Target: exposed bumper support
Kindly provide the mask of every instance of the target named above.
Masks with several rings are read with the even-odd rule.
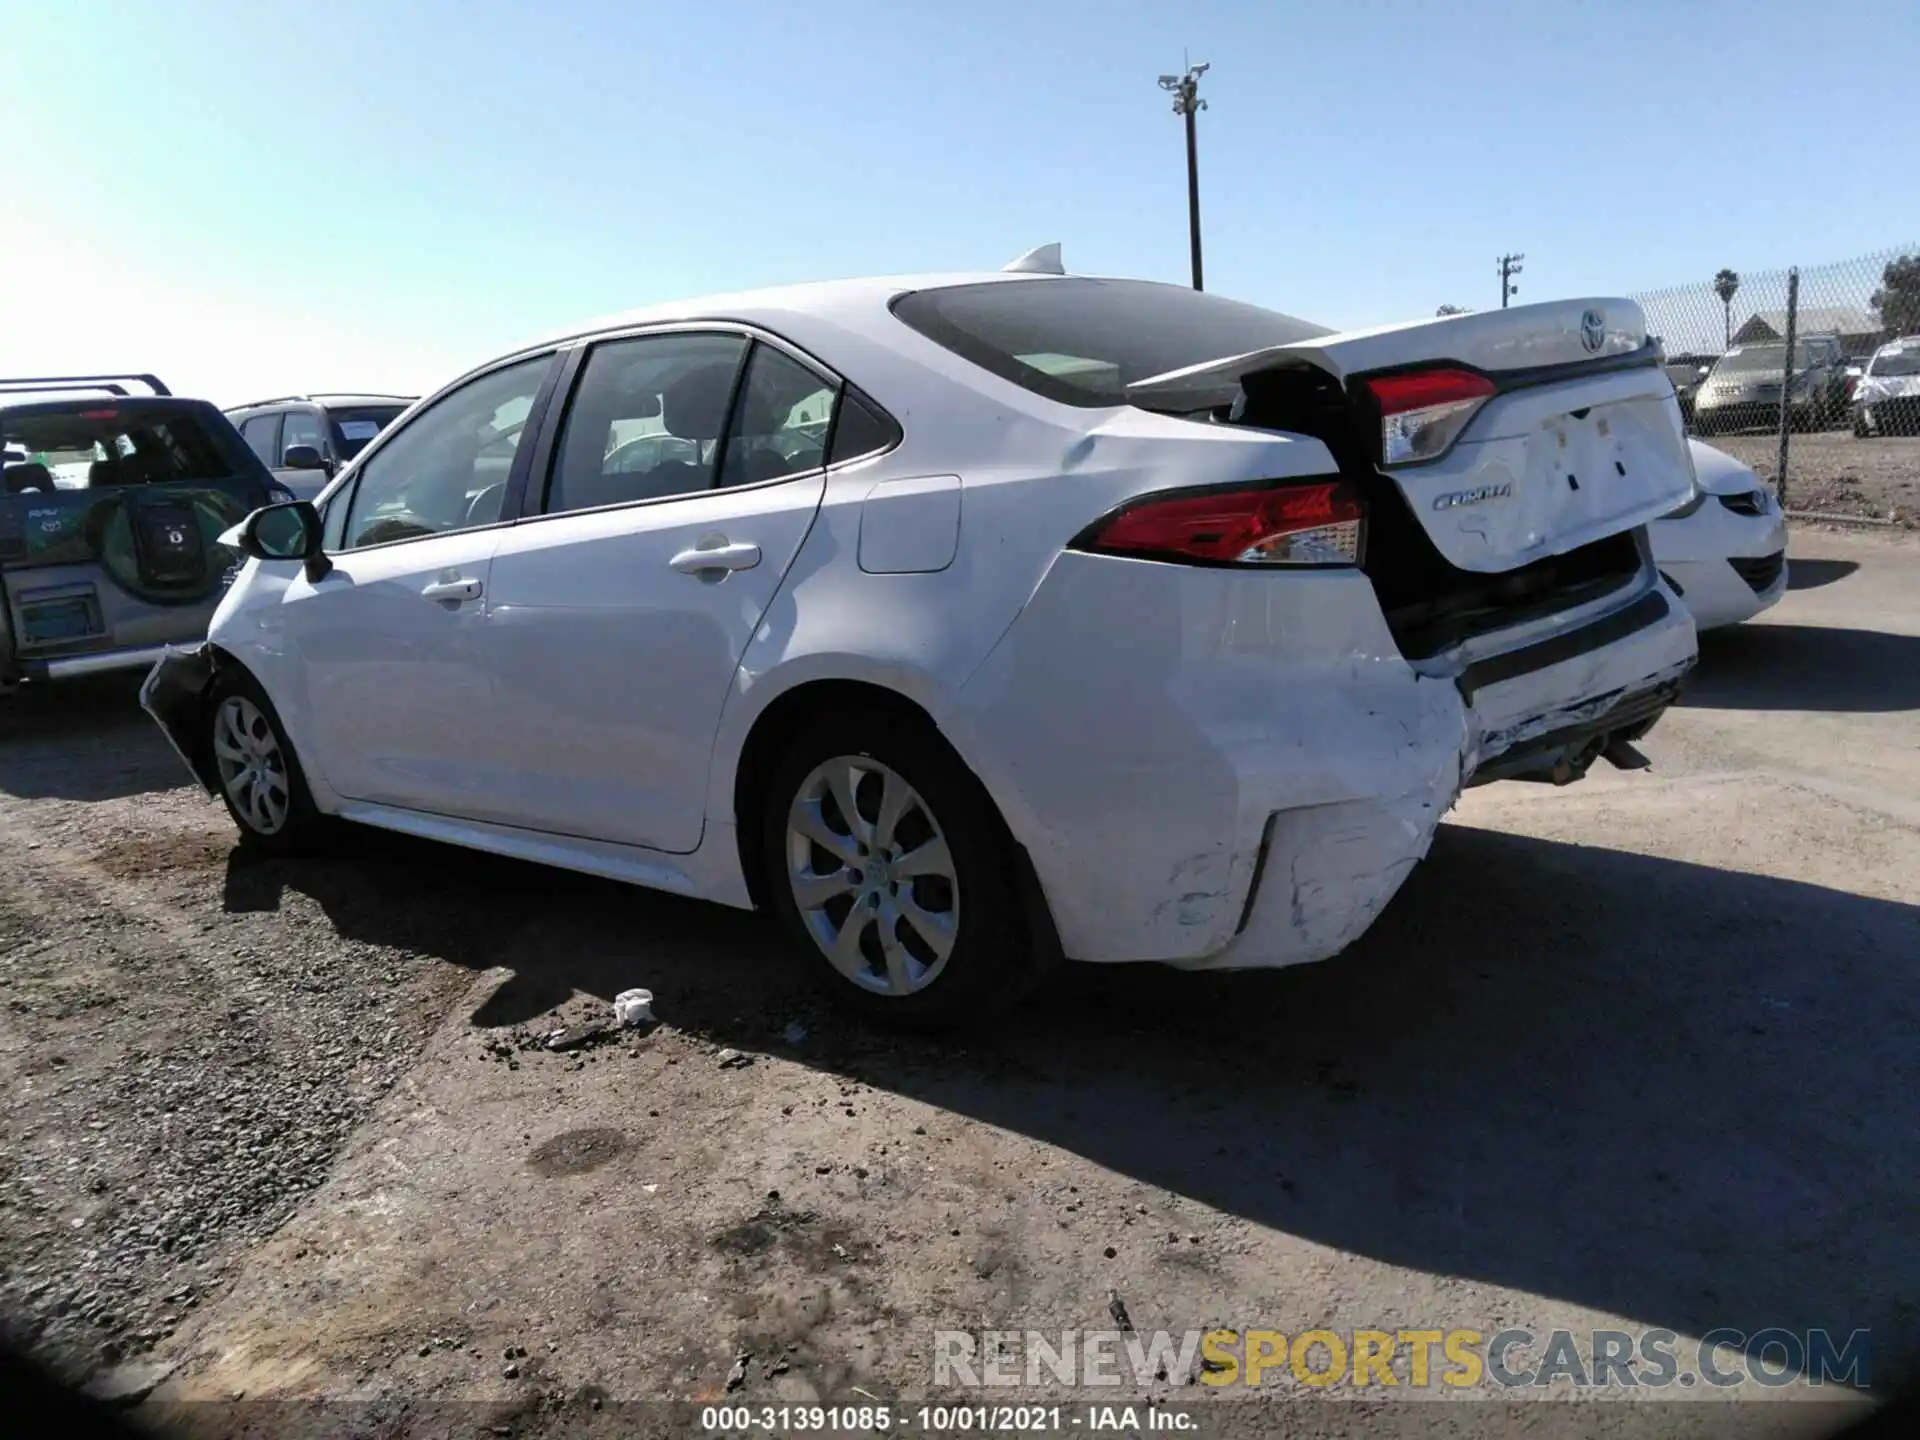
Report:
[[[157,661],[140,689],[140,704],[159,726],[171,746],[208,793],[218,795],[218,775],[200,739],[206,733],[202,721],[206,699],[216,671],[218,652],[204,642],[191,648],[160,647]]]
[[[19,666],[21,675],[26,679],[54,681],[72,679],[90,675],[151,667],[164,656],[168,646],[151,646],[40,660],[22,659]]]

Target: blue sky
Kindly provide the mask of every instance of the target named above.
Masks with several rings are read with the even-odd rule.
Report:
[[[265,388],[425,388],[523,337],[572,320],[676,295],[838,275],[996,266],[1035,243],[1062,240],[1070,270],[1184,281],[1187,267],[1182,135],[1155,76],[1204,59],[1201,172],[1209,288],[1340,326],[1430,315],[1437,304],[1497,305],[1496,254],[1525,251],[1522,299],[1631,292],[1705,277],[1724,264],[1749,272],[1853,256],[1920,238],[1920,185],[1874,114],[1909,115],[1920,18],[1912,0],[1856,0],[1845,7],[1626,0],[1080,3],[1076,0],[815,0],[812,4],[550,0],[538,7],[494,1],[66,3],[5,6],[0,41],[10,79],[0,93],[0,373],[139,365],[225,404]]]

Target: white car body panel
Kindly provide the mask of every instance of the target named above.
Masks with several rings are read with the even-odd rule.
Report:
[[[475,818],[684,854],[700,845],[713,737],[739,661],[759,626],[778,631],[789,618],[767,612],[813,521],[826,482],[818,473],[794,480],[625,506],[542,517],[500,530],[487,603],[486,667],[493,681],[488,713],[502,738],[498,788]],[[733,542],[757,546],[760,558],[748,568],[690,576],[671,568],[674,556]]]
[[[735,780],[754,723],[783,697],[819,680],[880,686],[922,708],[981,782],[1030,860],[1067,956],[1088,961],[1157,960],[1194,968],[1284,965],[1327,957],[1354,939],[1389,900],[1477,765],[1673,679],[1693,660],[1693,622],[1651,571],[1593,603],[1497,631],[1410,664],[1394,642],[1371,581],[1359,570],[1208,568],[1072,551],[1068,540],[1127,501],[1161,489],[1335,475],[1328,445],[1306,436],[1181,419],[1135,407],[1072,408],[982,370],[888,315],[892,296],[941,283],[1056,283],[1041,276],[964,275],[848,282],[661,306],[567,332],[561,339],[692,319],[767,330],[855,382],[898,420],[905,437],[893,450],[784,482],[552,516],[335,556],[335,573],[310,583],[295,562],[249,561],[214,620],[211,643],[246,667],[274,700],[321,812],[742,906],[750,904],[736,831]],[[1448,475],[1512,473],[1518,504],[1421,522],[1461,568],[1500,568],[1632,527],[1649,508],[1670,509],[1691,486],[1669,384],[1651,367],[1502,395],[1450,457],[1400,485],[1421,495]],[[1666,613],[1621,637],[1463,694],[1467,666],[1664,600]],[[1567,334],[1529,341],[1520,310],[1494,324],[1458,325],[1466,360],[1566,361]],[[672,555],[713,535],[761,549],[761,563],[712,582],[671,568]],[[1320,363],[1405,362],[1411,326],[1315,340]],[[1607,344],[1631,351],[1644,338],[1637,312],[1611,300]],[[481,581],[483,597],[450,605],[418,593],[447,574]],[[1573,489],[1564,466],[1611,470],[1618,459],[1630,483]],[[402,416],[333,482],[336,494],[409,418]],[[1536,486],[1563,488],[1572,501],[1531,500]]]
[[[1759,559],[1784,552],[1788,541],[1785,514],[1752,469],[1726,453],[1696,440],[1689,441],[1700,490],[1709,500],[1687,517],[1659,520],[1648,529],[1653,555],[1659,569],[1680,587],[1682,599],[1701,631],[1740,623],[1775,605],[1787,590],[1789,566],[1783,566],[1777,581],[1758,593],[1727,563],[1731,559]],[[1759,515],[1738,514],[1717,501],[1722,496],[1756,496],[1765,508]]]

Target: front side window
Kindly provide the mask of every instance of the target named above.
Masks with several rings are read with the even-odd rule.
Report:
[[[529,415],[554,359],[550,353],[511,364],[474,380],[425,409],[385,443],[361,468],[344,527],[344,547],[348,549],[461,530],[498,521],[504,503],[507,484]]]
[[[601,343],[589,353],[568,412],[544,507],[549,514],[698,492],[712,488],[727,419],[749,343],[743,336],[706,333],[667,333]]]
[[[1330,334],[1328,329],[1270,310],[1183,287],[1140,281],[1073,278],[975,283],[910,292],[893,302],[894,316],[928,338],[986,370],[1038,394],[1071,405],[1095,407],[1124,405],[1129,384],[1191,365]]]
[[[285,415],[280,445],[280,463],[284,465],[286,452],[296,445],[306,445],[323,455],[327,452],[324,432],[317,416],[310,411],[288,411]]]

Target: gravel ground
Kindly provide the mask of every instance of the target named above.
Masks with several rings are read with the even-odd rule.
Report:
[[[634,1434],[660,1418],[618,1407],[639,1397],[776,1402],[926,1395],[935,1328],[1111,1326],[1116,1304],[1137,1328],[1665,1327],[1695,1337],[1718,1325],[1871,1328],[1878,1385],[1916,1373],[1920,1055],[1912,963],[1920,951],[1920,544],[1910,538],[1796,531],[1790,596],[1761,622],[1707,638],[1693,690],[1646,742],[1652,772],[1596,774],[1572,790],[1508,783],[1469,793],[1377,929],[1338,961],[1270,974],[1194,977],[1148,968],[1075,968],[992,1033],[939,1042],[891,1040],[822,1010],[762,921],[660,895],[368,832],[305,862],[241,863],[219,809],[190,791],[123,685],[15,696],[0,742],[0,1055],[0,1298],[15,1333],[66,1370],[150,1399],[145,1412],[195,1434],[287,1433],[296,1417],[351,1434],[556,1433],[605,1412]],[[1290,1408],[1288,1434],[1424,1432],[1430,1404]],[[605,1016],[613,993],[648,986],[663,1024],[648,1032],[546,1038]],[[1459,1435],[1546,1433],[1502,1407],[1450,1409]],[[1659,1434],[1704,1433],[1726,1406],[1660,1406]],[[1272,1431],[1265,1408],[1220,1403],[1212,1433]],[[1637,1406],[1610,1405],[1555,1433],[1621,1433]],[[1148,1387],[1162,1406],[1205,1397],[1189,1371]]]
[[[1843,430],[1795,434],[1790,437],[1788,503],[1790,509],[1893,520],[1906,529],[1920,528],[1920,437],[1858,438]],[[1777,435],[1744,434],[1712,436],[1705,442],[1739,458],[1770,484],[1779,469]]]

